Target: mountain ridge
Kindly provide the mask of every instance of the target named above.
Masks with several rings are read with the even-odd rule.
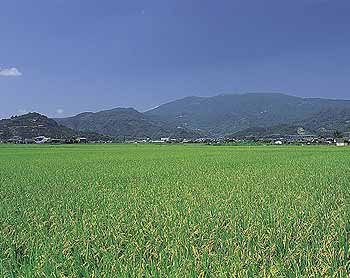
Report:
[[[340,100],[317,98],[304,98],[278,93],[249,93],[245,94],[222,94],[217,96],[209,97],[182,98],[182,99],[167,103],[144,113],[155,120],[161,120],[171,125],[184,126],[191,129],[198,129],[208,133],[213,136],[222,136],[226,134],[233,134],[252,127],[260,127],[264,128],[281,125],[292,125],[300,126],[307,125],[310,132],[317,132],[317,129],[322,128],[322,120],[328,122],[327,127],[329,130],[337,128],[344,130],[348,130],[349,126],[345,123],[341,122],[343,117],[350,119],[350,100]],[[323,117],[323,113],[328,113],[338,116],[336,110],[341,110],[345,111],[343,116],[334,118],[335,125],[329,124],[330,120]],[[315,127],[319,118],[321,121],[317,128]],[[313,118],[314,125],[311,124]]]
[[[33,112],[18,116],[12,116],[11,118],[5,119],[0,120],[0,140],[6,140],[10,139],[14,137],[19,137],[23,139],[32,139],[39,136],[44,136],[57,139],[70,139],[78,137],[86,137],[91,140],[105,140],[109,137],[93,132],[78,132],[74,130],[59,124],[56,121],[36,112]]]
[[[220,137],[228,135],[259,135],[278,132],[292,134],[296,134],[299,128],[303,128],[307,134],[329,135],[335,131],[345,132],[350,131],[350,100],[345,100],[318,98],[304,98],[278,93],[248,93],[246,94],[223,94],[211,97],[190,96],[163,104],[142,113],[131,107],[125,108],[121,107],[95,112],[83,112],[71,117],[53,119],[48,125],[49,118],[41,118],[46,123],[51,134],[65,134],[69,136],[84,133],[106,135],[118,140],[149,139],[158,139],[162,137],[170,137],[188,139],[203,137]],[[6,124],[10,119],[0,121],[0,133],[16,134],[17,129],[21,130],[20,124],[15,128],[16,116],[12,121],[14,125],[10,129]],[[37,134],[42,128],[37,126],[31,134]],[[22,127],[22,132],[25,133],[29,130]],[[37,116],[41,114],[30,113],[31,116]]]
[[[92,131],[111,136],[118,139],[144,139],[148,138],[153,139],[158,139],[162,137],[193,138],[201,137],[199,133],[182,128],[176,128],[163,125],[161,122],[151,120],[144,114],[139,112],[133,108],[122,108],[117,108],[95,112],[81,113],[75,116],[67,118],[56,118],[55,121],[63,125],[78,131]]]

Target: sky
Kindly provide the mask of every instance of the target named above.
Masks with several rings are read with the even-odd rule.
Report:
[[[124,1],[114,0],[12,0],[1,2],[0,15],[0,118],[36,111],[52,117],[64,117],[87,111],[95,111],[119,107],[132,107],[144,111],[163,103],[187,96],[209,96],[231,93],[262,92],[276,92],[305,97],[318,97],[350,99],[350,1],[346,0],[163,0]]]

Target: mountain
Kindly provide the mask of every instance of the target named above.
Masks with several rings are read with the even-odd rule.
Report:
[[[200,134],[182,127],[178,128],[173,128],[156,121],[151,120],[148,116],[143,114],[132,108],[117,108],[115,109],[107,110],[94,113],[92,112],[85,112],[72,117],[55,119],[58,123],[78,131],[91,131],[111,136],[118,139],[140,139],[147,138],[158,139],[162,137],[191,138],[195,138],[200,137]]]
[[[43,115],[34,112],[19,116],[14,116],[9,119],[0,120],[0,139],[5,140],[9,139],[15,136],[18,136],[24,139],[31,139],[40,136],[44,136],[52,138],[62,139],[73,138],[80,136],[84,136],[91,140],[107,140],[106,136],[94,133],[80,133],[73,130],[67,127],[60,125],[55,121]]]
[[[268,132],[268,128],[274,127],[274,131],[278,130],[278,126],[283,127],[286,133],[297,127],[304,127],[308,132],[331,131],[337,129],[341,131],[348,131],[350,128],[350,101],[346,100],[335,100],[315,98],[302,98],[282,94],[264,93],[249,93],[247,94],[238,94],[220,95],[212,97],[188,97],[165,104],[146,112],[145,115],[149,117],[154,121],[159,121],[171,126],[177,126],[200,131],[211,134],[213,136],[219,136],[246,131],[249,133],[253,130],[264,129]]]
[[[188,97],[165,104],[144,113],[139,112],[132,108],[119,108],[97,112],[85,112],[69,118],[52,119],[37,113],[30,113],[25,115],[12,117],[8,119],[0,120],[0,139],[2,140],[17,136],[24,138],[31,138],[43,135],[52,138],[73,138],[79,136],[86,137],[91,140],[128,139],[142,139],[147,138],[158,139],[162,137],[171,137],[191,139],[207,136],[215,137],[227,135],[248,136],[246,135],[263,136],[274,134],[297,134],[298,128],[310,134],[331,134],[336,130],[341,132],[350,131],[350,100],[335,100],[315,98],[303,98],[279,94],[260,94],[244,94],[220,95],[212,97]]]
[[[31,113],[19,116],[14,116],[9,119],[0,120],[0,134],[1,138],[6,139],[10,138],[14,136],[18,136],[24,138],[33,138],[39,136],[49,136],[54,138],[58,138],[71,137],[75,135],[74,131],[66,127],[58,125],[54,120],[50,119],[45,116],[38,113]]]

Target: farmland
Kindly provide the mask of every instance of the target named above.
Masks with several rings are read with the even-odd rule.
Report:
[[[0,277],[251,277],[255,276],[290,277],[331,276],[345,277],[350,275],[349,238],[350,232],[350,148],[322,147],[286,147],[268,146],[244,147],[184,145],[89,145],[33,146],[0,145]]]

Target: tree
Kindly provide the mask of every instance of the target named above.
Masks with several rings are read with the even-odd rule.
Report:
[[[336,130],[334,133],[334,138],[342,138],[342,133],[340,131]]]

